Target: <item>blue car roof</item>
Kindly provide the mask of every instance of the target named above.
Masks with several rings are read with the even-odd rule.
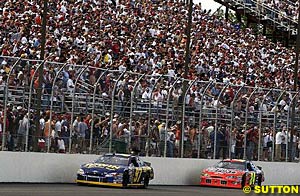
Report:
[[[107,153],[102,156],[113,156],[122,157],[126,158],[135,157],[134,155],[126,154],[112,153]]]

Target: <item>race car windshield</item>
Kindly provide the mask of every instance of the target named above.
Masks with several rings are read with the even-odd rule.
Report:
[[[128,165],[129,159],[124,157],[112,156],[103,156],[101,157],[97,160],[94,162],[99,163],[114,165]]]
[[[234,162],[222,161],[218,163],[217,164],[215,167],[220,168],[228,169],[232,169],[245,170],[245,163],[241,162]]]

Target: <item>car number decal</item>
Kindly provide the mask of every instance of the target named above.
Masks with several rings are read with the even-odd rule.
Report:
[[[254,173],[251,173],[250,180],[249,184],[252,185],[256,184],[255,183],[255,181],[256,173],[252,172]]]
[[[143,172],[143,169],[141,168],[136,168],[134,174],[133,178],[133,182],[136,183],[140,181],[141,176]]]

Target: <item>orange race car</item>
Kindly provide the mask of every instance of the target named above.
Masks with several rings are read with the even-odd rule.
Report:
[[[226,159],[219,162],[215,165],[203,170],[200,178],[200,185],[207,186],[225,187],[234,188],[242,188],[245,186],[249,186],[260,185],[264,180],[264,173],[261,167],[255,165],[253,162],[245,160],[230,159]]]

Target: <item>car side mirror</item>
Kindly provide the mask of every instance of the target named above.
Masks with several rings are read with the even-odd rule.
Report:
[[[148,162],[144,162],[145,165],[150,167],[151,165],[152,164]]]
[[[258,169],[262,170],[262,167],[261,166],[257,166]]]

